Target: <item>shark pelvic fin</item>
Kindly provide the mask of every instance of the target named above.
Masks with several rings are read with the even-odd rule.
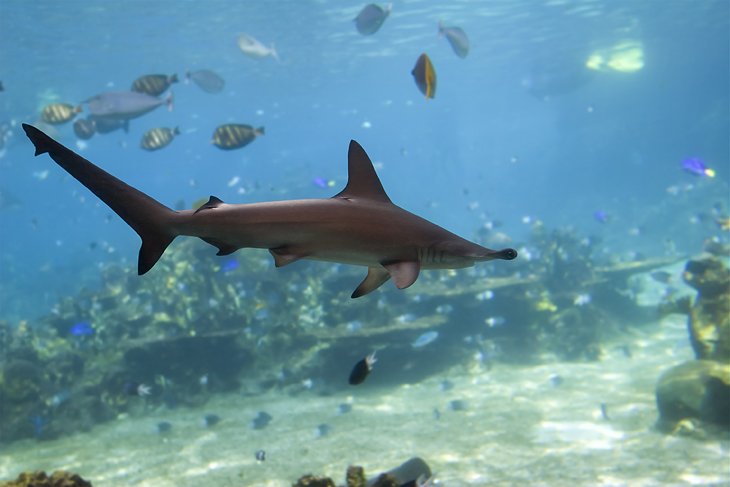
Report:
[[[196,214],[202,210],[213,209],[218,207],[224,203],[222,200],[216,197],[211,195],[208,201],[197,209],[194,214]]]
[[[401,261],[384,265],[398,288],[403,289],[412,285],[418,278],[420,270],[420,263],[417,261]]]
[[[214,246],[218,248],[219,250],[216,255],[221,256],[225,256],[231,254],[239,249],[234,246],[225,243],[214,239],[204,238],[200,238],[207,243]]]
[[[348,183],[342,191],[333,197],[335,198],[352,199],[359,198],[372,200],[387,203],[392,203],[384,190],[370,159],[360,144],[353,140],[351,140],[348,153]]]
[[[288,248],[284,247],[269,249],[270,253],[274,259],[275,265],[277,268],[282,267],[298,260],[305,257],[304,255],[292,253]]]
[[[381,267],[369,267],[367,276],[365,278],[352,294],[350,298],[357,298],[368,294],[376,289],[386,282],[391,277],[387,270]]]

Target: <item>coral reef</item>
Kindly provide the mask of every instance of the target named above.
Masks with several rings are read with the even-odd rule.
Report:
[[[656,397],[659,414],[657,425],[661,430],[702,436],[697,431],[705,423],[716,425],[726,430],[730,429],[730,272],[720,259],[713,257],[702,257],[687,262],[683,276],[684,281],[698,292],[695,300],[685,299],[671,303],[664,307],[664,312],[681,312],[688,315],[689,339],[697,360],[685,362],[669,369],[659,378],[656,388]]]
[[[391,373],[374,375],[364,387],[418,381],[479,356],[479,367],[496,361],[529,362],[546,353],[568,360],[600,360],[602,341],[614,331],[653,315],[630,298],[628,278],[672,261],[599,262],[593,255],[595,244],[570,230],[549,231],[537,221],[527,242],[521,248],[521,258],[507,266],[484,264],[465,270],[424,272],[417,285],[405,292],[387,286],[365,299],[350,300],[347,290],[362,279],[362,268],[303,261],[275,272],[268,254],[248,250],[224,257],[215,256],[208,245],[192,239],[176,242],[151,273],[139,278],[133,266],[109,263],[100,266],[98,286],[61,299],[48,315],[32,323],[0,323],[0,343],[5,353],[0,358],[0,400],[5,408],[0,420],[3,442],[32,437],[43,440],[87,429],[124,413],[141,414],[156,407],[200,406],[216,392],[237,391],[252,395],[276,387],[297,395],[309,389],[322,394],[348,385],[341,373],[374,349],[389,363]],[[438,332],[438,359],[410,345],[423,332]]]
[[[91,483],[85,480],[78,475],[59,470],[54,472],[50,477],[44,472],[25,472],[20,474],[15,481],[0,482],[0,487],[92,487]]]

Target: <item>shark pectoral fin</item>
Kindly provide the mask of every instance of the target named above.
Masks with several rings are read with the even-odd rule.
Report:
[[[204,238],[200,238],[206,242],[218,248],[219,250],[216,255],[221,256],[225,256],[231,254],[239,249],[234,246],[218,241],[214,239]]]
[[[268,250],[274,259],[275,265],[277,268],[282,267],[298,260],[305,257],[305,255],[293,253],[286,247],[270,249]]]
[[[420,263],[417,261],[401,261],[383,265],[393,279],[396,286],[400,289],[406,288],[412,285],[418,278],[420,270]]]
[[[388,271],[381,267],[369,267],[367,276],[365,278],[355,290],[352,294],[350,298],[357,298],[368,294],[376,289],[386,282],[391,277]]]

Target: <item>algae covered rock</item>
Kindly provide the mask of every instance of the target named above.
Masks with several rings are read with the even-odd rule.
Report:
[[[660,378],[656,387],[656,398],[660,416],[658,426],[665,430],[673,430],[680,421],[691,418],[718,425],[724,428],[730,428],[730,365],[714,361],[702,360],[693,360],[678,365],[665,372]]]
[[[697,298],[689,310],[689,322],[690,340],[697,359],[711,359],[730,362],[730,270],[717,258],[712,257],[688,261],[682,277],[686,283],[698,291]]]
[[[312,475],[306,475],[299,478],[297,482],[292,487],[335,487],[335,483],[331,478],[327,477],[320,477]]]
[[[49,477],[44,471],[34,472],[25,472],[20,474],[15,481],[0,482],[0,487],[92,487],[92,484],[76,474],[60,470],[55,472]]]

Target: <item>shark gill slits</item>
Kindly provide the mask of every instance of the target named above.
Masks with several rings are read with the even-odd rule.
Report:
[[[172,141],[180,132],[178,126],[173,129],[164,127],[150,129],[143,135],[140,144],[141,148],[148,151],[155,151],[163,148],[170,144]]]
[[[435,97],[436,85],[436,73],[432,63],[427,54],[423,53],[419,57],[414,67],[411,72],[418,88],[425,97],[433,99]]]
[[[41,118],[44,122],[55,125],[68,122],[74,118],[77,113],[81,112],[81,107],[65,103],[52,103],[47,105],[42,109]]]
[[[159,74],[153,74],[151,75],[145,75],[138,78],[132,83],[131,91],[147,94],[153,96],[158,96],[165,92],[172,84],[178,82],[178,78],[176,74],[169,75]]]
[[[250,143],[259,136],[264,135],[264,126],[256,128],[246,124],[225,124],[217,127],[213,134],[212,143],[217,147],[223,150],[232,150],[244,147]]]

